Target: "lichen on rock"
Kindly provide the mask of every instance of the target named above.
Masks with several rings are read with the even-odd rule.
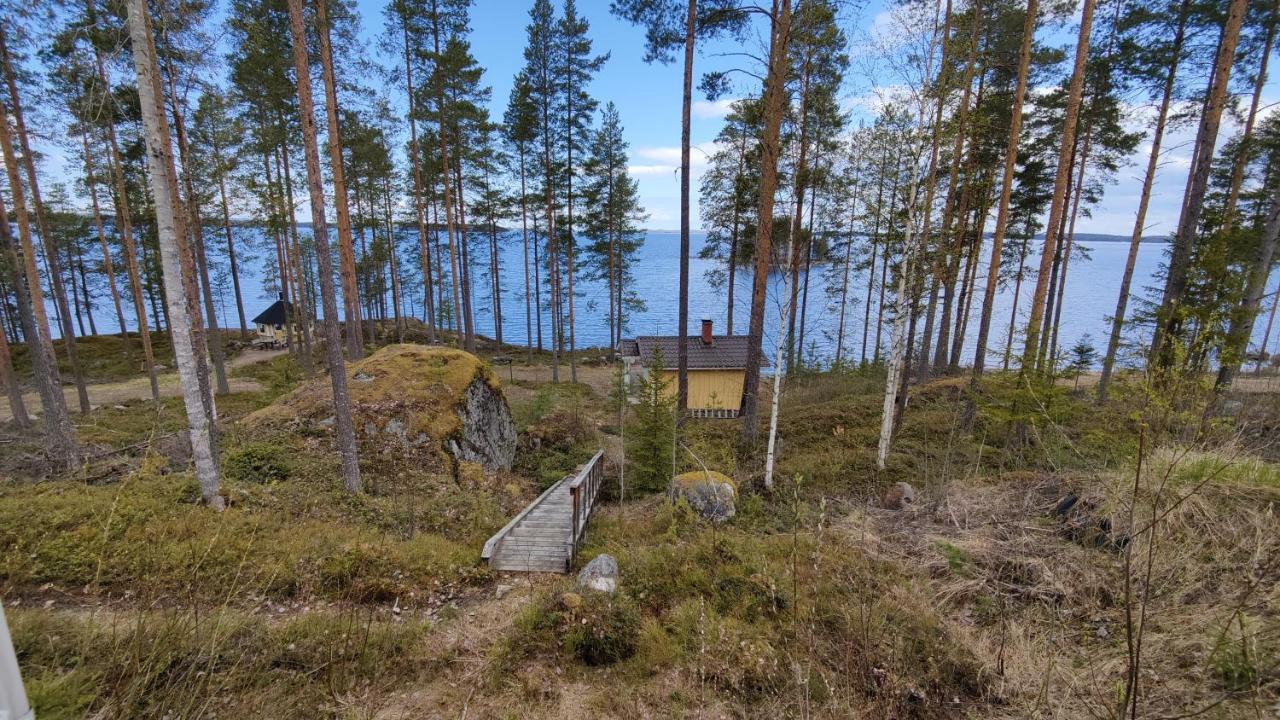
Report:
[[[401,344],[384,347],[371,356],[347,366],[350,402],[361,454],[398,454],[406,458],[439,459],[456,468],[460,462],[476,462],[488,470],[510,469],[516,449],[516,430],[498,379],[484,361],[461,350],[436,346]],[[332,433],[332,397],[328,378],[318,376],[244,420],[251,427],[288,429]]]
[[[673,478],[669,489],[669,496],[673,502],[683,498],[691,508],[704,518],[716,523],[725,522],[736,514],[736,487],[732,479],[717,471],[696,470],[678,475]]]

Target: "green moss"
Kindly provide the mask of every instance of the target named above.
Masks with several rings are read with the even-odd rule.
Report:
[[[287,451],[277,443],[253,442],[224,452],[222,466],[225,477],[233,481],[267,483],[282,481],[288,478],[291,469]]]
[[[707,483],[721,483],[726,484],[736,489],[736,483],[729,477],[722,473],[712,470],[694,470],[677,475],[673,479],[673,483],[680,488],[688,488]]]

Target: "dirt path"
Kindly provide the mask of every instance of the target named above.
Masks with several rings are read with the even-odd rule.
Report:
[[[151,398],[149,379],[144,376],[123,381],[89,384],[87,388],[92,408],[125,403],[131,400]],[[227,364],[228,370],[267,361],[286,353],[288,350],[269,350],[247,349],[231,359]],[[175,371],[158,375],[159,388],[161,397],[177,397],[181,392],[178,375]],[[228,378],[231,393],[254,392],[261,389],[260,383],[251,378]],[[40,411],[39,395],[33,391],[23,395],[28,412],[37,415]],[[64,386],[63,391],[69,409],[74,410],[79,407],[75,386]],[[0,397],[0,421],[12,420],[11,408],[7,397]]]

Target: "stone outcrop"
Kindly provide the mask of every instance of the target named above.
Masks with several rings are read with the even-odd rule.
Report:
[[[366,456],[385,456],[413,462],[443,463],[456,469],[459,463],[471,462],[490,470],[510,469],[516,450],[516,429],[497,377],[482,360],[464,351],[443,347],[404,344],[387,346],[365,359],[348,365],[350,400],[360,453]],[[320,375],[245,419],[250,427],[279,428],[314,434],[333,432],[333,410],[329,379]]]
[[[685,473],[673,477],[668,494],[673,502],[684,499],[692,509],[705,519],[718,523],[725,522],[736,514],[736,489],[732,480],[724,474],[714,471],[705,471],[699,470]]]

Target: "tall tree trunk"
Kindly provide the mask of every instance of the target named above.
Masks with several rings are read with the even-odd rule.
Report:
[[[526,181],[525,146],[521,143],[519,150],[520,204],[521,213],[524,272],[524,295],[526,315],[526,361],[531,364],[533,357],[533,328],[530,265],[530,244],[528,228],[528,215]]]
[[[469,352],[475,352],[475,337],[471,278],[470,247],[465,210],[464,178],[461,152],[454,160],[457,213],[457,225],[459,245],[459,259],[460,285],[462,296],[462,316],[466,347]]]
[[[224,175],[220,174],[219,179],[219,192],[229,263],[229,268],[232,282],[241,338],[248,339],[248,332],[240,282],[238,260],[236,253],[233,231],[233,225],[231,220],[227,198]]]
[[[60,319],[60,330],[75,384],[81,413],[88,413],[91,407],[75,341],[75,335],[62,276],[61,263],[58,257],[56,243],[49,229],[24,119],[20,96],[16,82],[16,75],[8,53],[4,25],[0,22],[0,64],[3,68],[11,103],[0,103],[8,106],[7,115],[13,119],[13,131],[17,138],[28,183],[27,187],[34,212],[56,306]],[[17,187],[15,173],[10,175],[11,191]]]
[[[90,334],[97,335],[96,330],[91,333],[86,332],[84,316],[88,311],[88,304],[87,287],[85,293],[82,297],[76,281],[78,266],[70,248],[68,248],[66,258],[69,277],[71,281],[71,292],[72,310],[81,338]]]
[[[127,0],[128,20],[146,142],[150,184],[155,204],[157,232],[175,362],[178,368],[190,432],[197,478],[204,501],[219,511],[225,506],[219,492],[219,470],[214,428],[206,406],[206,396],[197,377],[197,350],[193,341],[193,327],[182,267],[182,236],[180,214],[171,182],[173,162],[169,130],[163,111],[163,98],[157,96],[158,72],[146,0]]]
[[[397,254],[397,247],[393,214],[393,203],[389,177],[384,175],[383,181],[385,216],[387,231],[388,255],[393,307],[393,318],[398,343],[405,343],[406,326],[401,306],[401,285]]]
[[[401,16],[401,27],[402,33],[407,102],[407,115],[410,131],[410,148],[413,183],[415,216],[417,223],[419,253],[424,285],[424,312],[427,328],[427,339],[429,343],[437,343],[436,330],[436,316],[432,292],[433,284],[431,254],[429,249],[424,196],[425,188],[422,176],[421,150],[418,139],[415,88],[412,70],[409,36],[405,18]]]
[[[1151,147],[1121,283],[1115,312],[1112,319],[1110,334],[1097,389],[1096,402],[1101,404],[1106,402],[1125,321],[1132,280],[1158,166],[1160,152],[1166,128],[1185,36],[1186,22],[1190,7],[1190,0],[1183,0],[1180,4],[1177,27],[1171,49],[1171,57],[1165,77],[1159,109],[1152,136]]]
[[[1057,356],[1061,315],[1065,296],[1065,291],[1074,243],[1075,227],[1083,194],[1085,176],[1092,138],[1090,131],[1087,129],[1077,171],[1076,186],[1064,248],[1061,268],[1056,291],[1057,295],[1050,332],[1050,338],[1048,358],[1052,361]]]
[[[1260,306],[1275,255],[1277,238],[1280,233],[1280,191],[1276,191],[1262,234],[1255,259],[1249,270],[1249,275],[1243,300],[1231,311],[1228,331],[1219,356],[1219,370],[1215,383],[1215,390],[1220,394],[1231,385],[1238,373],[1247,353],[1248,344]],[[1261,351],[1265,352],[1265,341]]]
[[[212,288],[209,279],[208,267],[200,213],[200,206],[188,169],[190,165],[189,147],[184,118],[179,103],[174,69],[170,63],[167,68],[167,75],[174,129],[178,144],[179,159],[183,168],[181,179],[186,198],[186,209],[189,216],[190,251],[194,258],[204,302],[207,321],[207,344],[214,371],[217,393],[229,395],[230,391],[225,368],[223,345]]]
[[[112,111],[105,110],[106,126],[114,188],[113,201],[115,212],[114,224],[122,242],[122,251],[130,284],[145,368],[149,380],[152,399],[159,401],[159,387],[146,311],[146,307],[133,234],[127,189]],[[94,57],[98,80],[104,91],[110,87],[103,60],[95,46]],[[94,4],[90,1],[87,5],[90,19],[94,17]]]
[[[734,311],[736,291],[736,282],[737,260],[739,253],[741,216],[743,211],[739,202],[740,194],[737,189],[742,180],[745,171],[746,145],[747,136],[745,132],[739,131],[740,140],[738,158],[738,167],[734,182],[733,220],[731,228],[730,247],[727,265],[727,319],[726,334],[730,336],[734,335]]]
[[[1088,53],[1095,0],[1084,0],[1072,76],[1070,82],[1054,188],[1036,285],[1034,290],[1023,355],[1022,373],[1026,373],[1035,369],[1039,363],[1040,330],[1044,315],[1050,271],[1058,241],[1058,231],[1061,218],[1065,210],[1066,190],[1069,178],[1071,156],[1074,152],[1076,131],[1083,88],[1084,72]]]
[[[753,281],[752,305],[748,335],[748,347],[740,414],[740,442],[744,447],[753,443],[757,432],[758,392],[762,355],[764,315],[768,274],[772,257],[772,238],[774,203],[777,180],[777,167],[780,151],[780,128],[786,100],[785,88],[787,57],[792,17],[792,0],[775,0],[771,23],[768,66],[763,91],[764,126],[761,141],[761,169],[759,183],[756,241],[755,245],[756,259]]]
[[[1231,0],[1219,42],[1217,54],[1193,151],[1191,171],[1188,175],[1178,226],[1175,232],[1167,270],[1165,286],[1157,316],[1149,357],[1159,368],[1167,369],[1172,366],[1173,358],[1167,347],[1169,340],[1178,338],[1182,325],[1181,304],[1186,291],[1191,260],[1200,224],[1221,117],[1226,101],[1231,68],[1248,0]]]
[[[315,117],[311,89],[302,4],[302,0],[288,0],[293,62],[297,80],[297,90],[312,220],[313,237],[315,242],[326,339],[325,346],[333,398],[337,439],[341,460],[345,489],[351,493],[359,493],[362,487],[343,356],[341,335],[337,320],[338,312],[332,277],[332,265],[324,207],[324,200]]]
[[[973,387],[984,371],[990,329],[999,277],[1003,246],[1009,222],[1011,195],[1021,134],[1023,107],[1028,81],[1031,49],[1036,27],[1039,0],[1028,0],[1018,58],[1019,62],[1011,113],[996,220],[976,344],[973,371]]]
[[[938,372],[943,372],[948,357],[951,317],[954,301],[954,288],[961,245],[952,229],[958,215],[963,223],[965,208],[961,201],[965,194],[957,191],[961,173],[957,165],[964,156],[965,191],[971,182],[974,153],[968,120],[973,92],[973,79],[977,69],[979,45],[982,33],[979,21],[982,6],[979,0],[973,4],[971,15],[972,26],[968,46],[968,50],[961,81],[961,95],[956,116],[956,125],[951,156],[953,166],[949,174],[940,232],[940,244],[941,256],[938,261],[939,269],[935,271],[935,290],[942,293],[941,315],[938,325],[938,339],[934,352],[933,367]],[[926,332],[932,324],[931,319],[926,321]],[[966,139],[970,142],[966,153]],[[922,381],[928,376],[922,373]]]
[[[800,260],[805,247],[802,235],[806,184],[809,176],[808,161],[808,111],[807,107],[810,81],[809,63],[807,58],[801,69],[798,105],[797,163],[795,167],[793,196],[794,205],[789,224],[789,257],[787,262],[789,275],[785,337],[787,373],[793,373],[796,368],[795,346],[798,303]]]
[[[9,402],[9,409],[15,423],[19,428],[29,428],[32,423],[26,407],[21,388],[13,369],[11,357],[11,350],[7,333],[0,330],[0,383],[4,386]],[[7,253],[10,241],[6,238],[0,251]],[[0,222],[6,222],[5,234],[7,234],[7,216],[0,216]]]
[[[291,178],[289,148],[287,142],[280,147],[281,172],[280,177],[284,187],[283,197],[287,206],[285,245],[286,260],[293,273],[291,284],[294,294],[296,311],[301,319],[297,324],[302,346],[301,353],[303,369],[308,374],[312,373],[314,362],[313,358],[311,329],[313,316],[308,299],[303,270],[301,263],[300,242],[295,212],[296,206],[293,194],[294,185]]]
[[[133,353],[119,293],[116,283],[113,261],[107,239],[97,193],[97,185],[91,150],[88,143],[88,131],[82,131],[81,135],[82,145],[85,157],[86,177],[86,188],[90,196],[91,206],[97,236],[103,259],[103,267],[120,331],[122,349],[130,366],[133,366]]]
[[[884,175],[887,159],[888,145],[884,144],[877,180],[877,191],[875,207],[875,218],[871,235],[870,260],[867,278],[867,289],[864,305],[864,318],[861,343],[860,364],[865,366],[867,362],[867,348],[869,333],[871,326],[870,317],[873,293],[876,285],[876,273],[879,250],[880,225],[883,214],[883,203]]]
[[[1260,374],[1263,364],[1268,356],[1267,352],[1277,312],[1280,307],[1280,289],[1273,293],[1271,309],[1268,315],[1268,319],[1260,346],[1254,372]]]
[[[69,468],[78,462],[78,452],[62,389],[57,362],[53,352],[47,321],[42,308],[36,308],[44,303],[37,283],[31,283],[34,265],[28,240],[23,238],[20,252],[12,237],[8,213],[0,195],[0,242],[9,262],[19,318],[32,362],[34,377],[41,402],[45,436],[50,457]],[[7,123],[0,123],[0,140],[7,152],[11,147],[7,131]],[[20,186],[11,186],[16,212],[20,209],[22,201]],[[20,233],[29,236],[24,208],[18,217]],[[10,403],[16,418],[18,405]],[[16,384],[7,384],[11,388],[16,389]]]
[[[451,170],[447,133],[449,125],[447,121],[443,77],[437,72],[438,77],[436,90],[439,130],[438,135],[441,169],[441,180],[443,187],[443,204],[445,212],[446,228],[451,263],[455,318],[461,310],[462,300],[459,282],[459,264],[455,239],[453,199],[450,176]],[[432,31],[435,55],[437,59],[441,57],[439,10],[437,0],[431,0],[431,11],[433,20]],[[463,343],[468,351],[474,351],[474,338],[467,332]],[[464,237],[460,242],[466,242]]]
[[[1280,9],[1273,6],[1272,13],[1268,20],[1263,49],[1258,65],[1250,107],[1232,165],[1232,170],[1227,197],[1223,211],[1223,225],[1219,233],[1225,236],[1229,235],[1235,220],[1235,213],[1244,176],[1245,167],[1249,159],[1253,133],[1259,110],[1261,95],[1266,83],[1268,63],[1274,44],[1277,27],[1280,21],[1276,16]]]
[[[951,38],[952,5],[951,0],[946,0],[941,38],[941,59],[939,70],[934,79],[938,97],[936,102],[931,126],[930,157],[925,180],[925,192],[920,243],[923,255],[929,252],[933,206],[937,183],[937,169],[942,138],[943,116],[949,94],[947,86],[943,81],[943,74],[950,54]],[[937,259],[930,259],[931,277],[926,280],[930,286],[929,298],[925,312],[925,321],[916,373],[919,382],[926,382],[929,377],[929,361],[938,292],[937,271]]]
[[[268,225],[272,227],[275,243],[279,300],[291,304],[291,295],[289,291],[289,274],[285,251],[284,228],[282,201],[277,202],[276,193],[278,189],[272,174],[270,153],[263,152],[264,183],[269,215]],[[286,347],[291,356],[296,356],[299,350],[293,339],[293,327],[286,314],[285,331],[285,341]]]
[[[688,413],[688,337],[690,234],[691,111],[696,14],[696,0],[688,0],[685,26],[681,126],[680,219],[680,250],[677,358],[677,423],[681,422]]]
[[[355,279],[355,262],[343,159],[336,87],[327,4],[330,0],[314,0],[325,100],[327,127],[327,143],[330,159],[339,250],[339,259],[344,311],[344,325],[348,330],[346,334],[346,351],[349,358],[358,359],[363,356],[362,335],[350,330],[360,325],[358,298]],[[416,168],[416,127],[414,140]]]

